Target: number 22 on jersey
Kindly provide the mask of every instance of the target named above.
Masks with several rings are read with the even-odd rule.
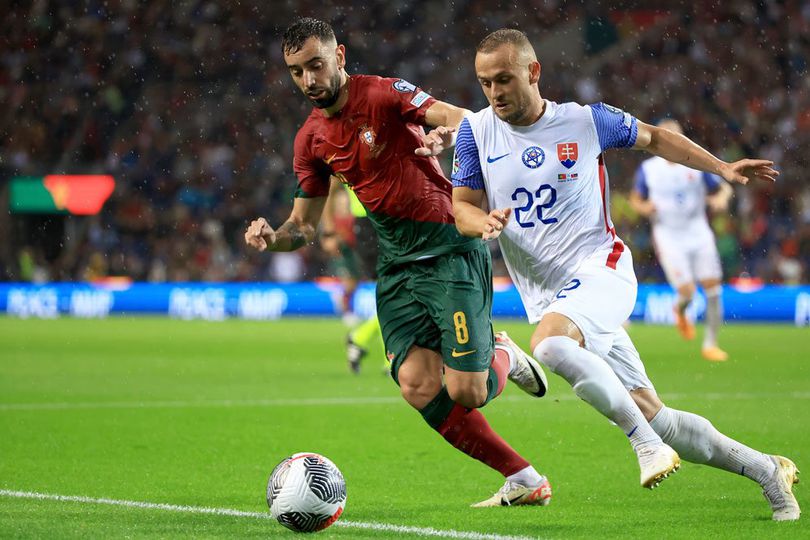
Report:
[[[523,205],[515,208],[515,218],[518,224],[524,228],[530,228],[535,227],[535,222],[538,221],[546,225],[552,224],[558,221],[556,217],[544,217],[543,210],[549,210],[553,207],[557,200],[557,190],[549,184],[542,184],[534,193],[523,187],[518,188],[511,194],[511,200]],[[531,210],[537,200],[536,211],[536,220],[531,216]],[[545,202],[539,203],[545,198]]]

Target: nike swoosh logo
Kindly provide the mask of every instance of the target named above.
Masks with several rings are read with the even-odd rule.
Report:
[[[346,155],[338,156],[336,152],[329,157],[323,160],[327,165],[331,165],[330,164],[337,159],[338,160],[342,160],[347,159],[351,156],[350,155]]]
[[[516,496],[509,499],[505,497],[502,500],[501,505],[504,506],[510,506],[514,503],[516,502],[524,496],[524,494],[520,494]]]
[[[495,158],[488,156],[487,158],[487,162],[489,163],[493,163],[511,154],[509,153],[507,153],[500,156],[494,157]]]
[[[532,372],[533,376],[534,376],[539,388],[537,393],[534,394],[538,397],[541,397],[545,395],[547,391],[547,389],[543,383],[543,381],[541,377],[535,369],[533,365],[529,362],[529,367]]]
[[[454,358],[457,358],[469,355],[474,353],[477,352],[477,349],[472,350],[463,352],[459,352],[455,350],[455,348],[454,347],[450,355]]]

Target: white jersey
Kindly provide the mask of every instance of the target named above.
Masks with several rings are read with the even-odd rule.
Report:
[[[648,199],[654,204],[656,211],[651,221],[654,231],[658,229],[669,236],[695,239],[700,238],[705,240],[707,236],[713,241],[706,215],[706,195],[717,190],[722,180],[716,176],[689,168],[683,165],[673,163],[657,156],[643,161],[636,172],[635,189],[642,198]]]
[[[498,239],[510,274],[532,319],[546,306],[570,279],[581,263],[596,252],[605,251],[605,266],[615,269],[619,259],[627,249],[615,233],[609,214],[609,185],[602,152],[608,148],[633,146],[637,135],[637,120],[621,110],[602,104],[584,106],[574,103],[558,104],[547,100],[544,115],[531,126],[515,126],[499,119],[490,107],[465,118],[459,128],[453,172],[453,185],[485,190],[490,209],[513,208],[512,217]]]

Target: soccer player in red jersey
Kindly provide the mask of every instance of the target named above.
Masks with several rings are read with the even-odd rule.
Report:
[[[298,20],[285,31],[281,47],[293,81],[315,107],[299,131],[294,142],[294,170],[299,180],[292,211],[286,222],[274,230],[263,217],[252,221],[245,234],[247,244],[260,250],[293,251],[313,241],[329,191],[330,177],[349,185],[363,205],[379,237],[377,309],[392,374],[405,400],[454,447],[503,474],[507,481],[498,493],[476,506],[547,504],[552,496],[549,482],[492,430],[478,409],[501,392],[507,378],[529,393],[539,397],[546,392],[547,381],[538,363],[518,348],[503,332],[493,337],[491,318],[492,289],[490,252],[480,239],[463,237],[456,229],[452,212],[452,184],[444,177],[435,155],[452,145],[453,133],[467,111],[437,100],[405,80],[345,73],[345,46],[338,45],[332,28],[325,22],[308,18]],[[426,136],[423,125],[436,128]]]

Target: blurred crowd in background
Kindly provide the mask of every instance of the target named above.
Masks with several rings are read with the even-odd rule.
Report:
[[[694,2],[619,2],[621,9],[604,10],[598,2],[540,1],[499,4],[488,0],[368,2],[289,0],[284,2],[140,1],[8,1],[0,26],[0,231],[0,281],[74,281],[121,275],[144,281],[296,281],[330,274],[328,258],[316,244],[292,254],[257,254],[244,247],[243,232],[250,220],[261,215],[277,226],[287,217],[296,183],[291,167],[293,137],[311,108],[290,81],[279,47],[282,30],[300,14],[329,20],[347,51],[349,72],[405,78],[439,98],[476,111],[486,105],[473,73],[474,46],[488,32],[506,25],[527,31],[543,64],[540,93],[553,101],[608,102],[650,123],[667,116],[680,120],[689,136],[727,161],[747,156],[773,159],[782,173],[777,184],[736,187],[729,212],[712,217],[726,277],[750,276],[774,283],[810,282],[810,181],[805,175],[810,154],[810,3],[796,0]],[[116,191],[99,215],[86,217],[8,214],[6,183],[13,176],[53,173],[106,173],[116,177]],[[664,281],[653,255],[648,225],[633,212],[626,200],[642,153],[611,151],[607,156],[612,188],[612,214],[619,233],[632,247],[640,281]],[[555,51],[544,50],[543,43],[554,43]]]

